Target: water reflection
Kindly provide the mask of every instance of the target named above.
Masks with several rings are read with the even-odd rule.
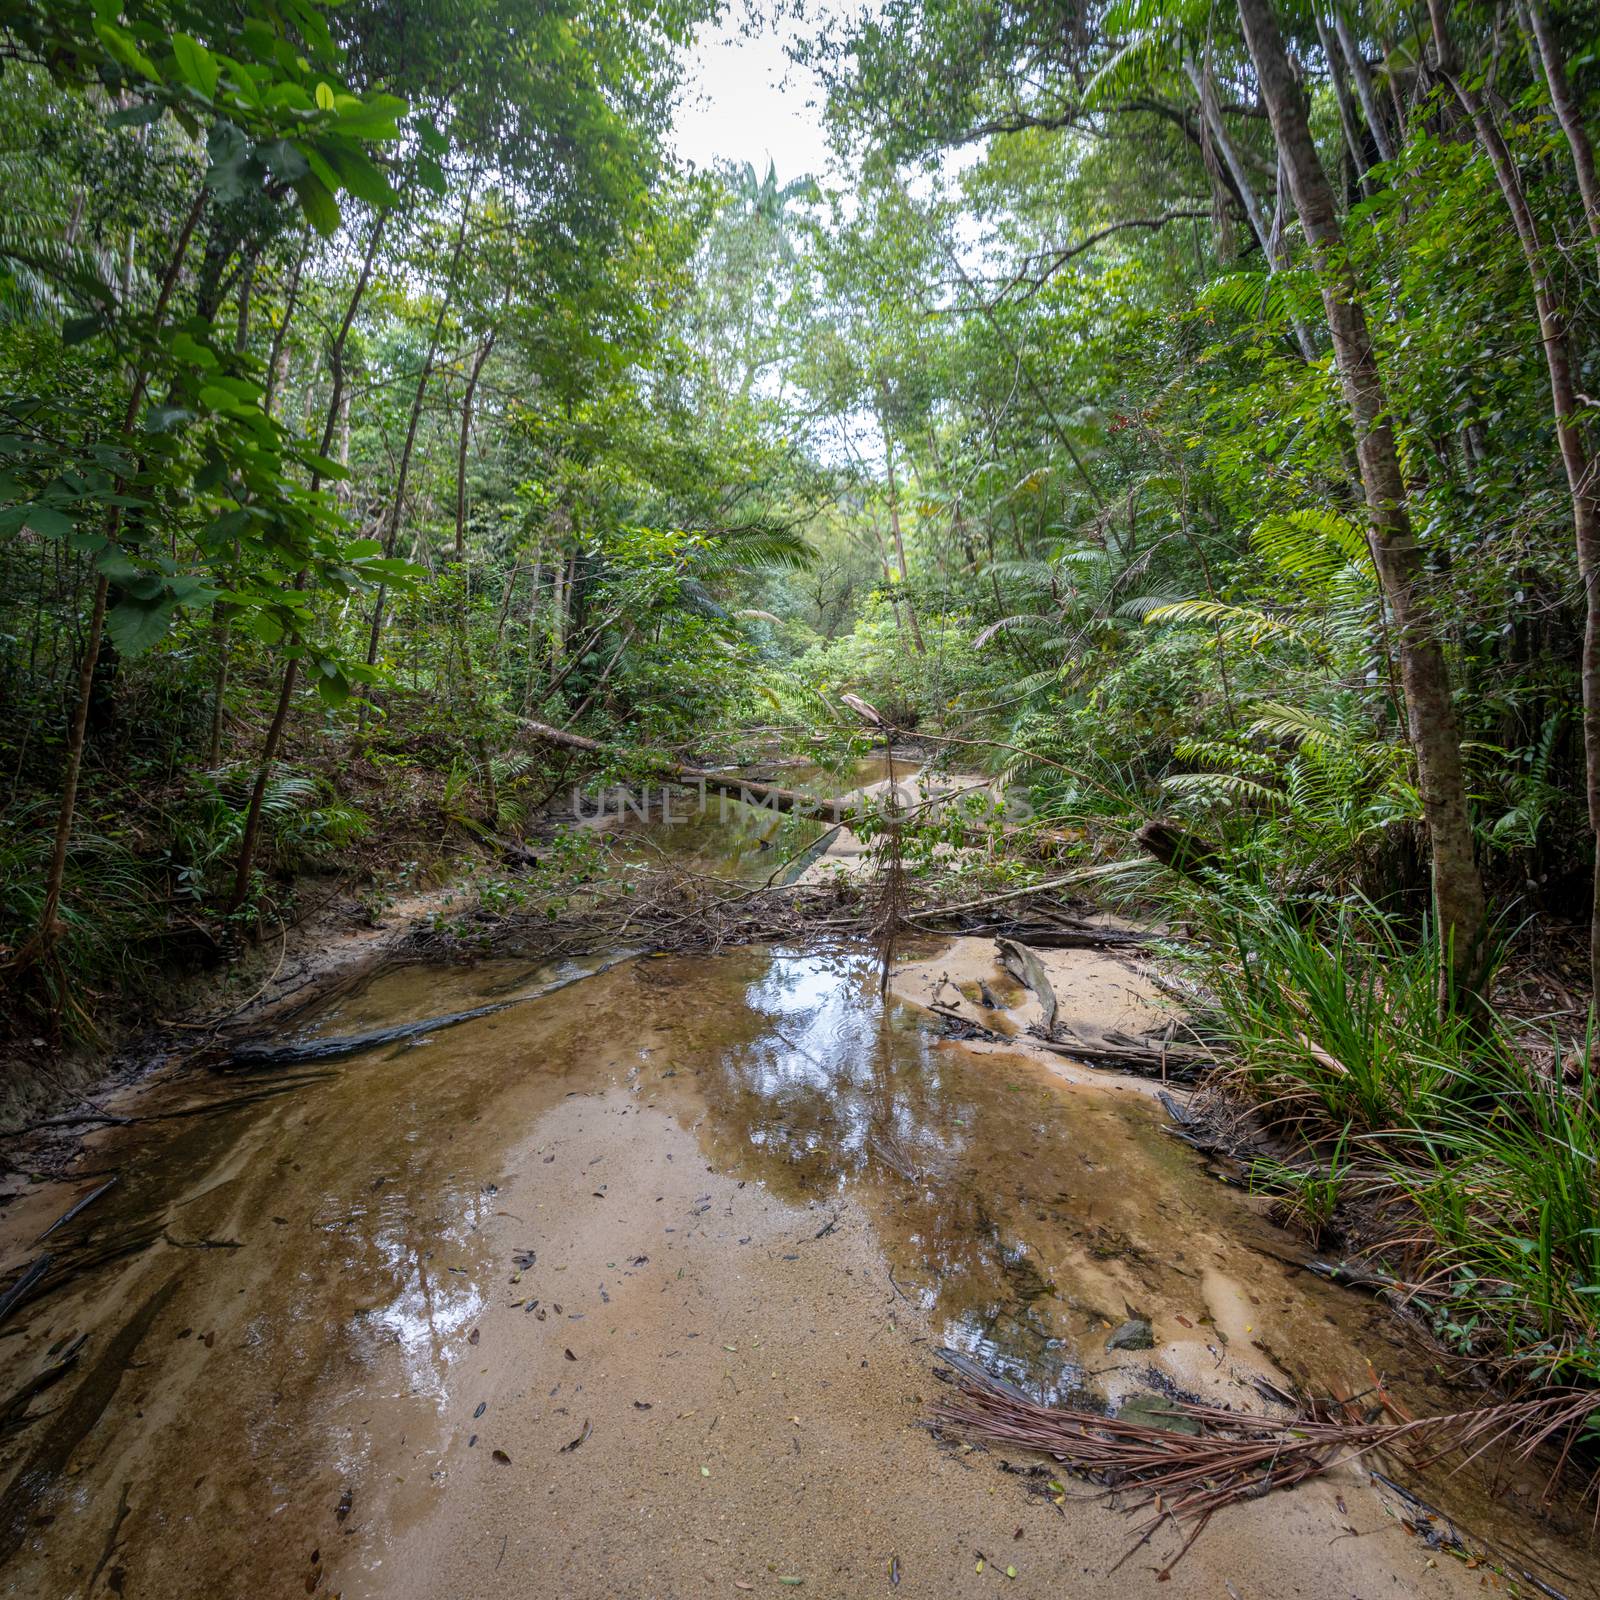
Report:
[[[1060,1096],[1034,1065],[1019,1058],[975,1057],[944,1044],[928,1018],[878,999],[875,962],[860,953],[777,953],[764,960],[733,1002],[748,1020],[745,1034],[708,1053],[693,1069],[707,1109],[701,1133],[717,1164],[736,1164],[791,1201],[831,1200],[849,1191],[874,1214],[901,1296],[933,1314],[945,1341],[990,1363],[1049,1398],[1082,1398],[1085,1380],[1075,1337],[1123,1308],[1088,1304],[1057,1286],[1057,1267],[1084,1226],[1115,1211],[1093,1168],[1081,1161],[1059,1116]],[[1097,1108],[1084,1114],[1125,1138],[1129,1131],[1116,1111]],[[680,963],[680,980],[700,986],[705,976]]]

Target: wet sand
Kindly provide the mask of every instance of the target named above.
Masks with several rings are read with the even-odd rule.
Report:
[[[1261,1409],[1254,1376],[1363,1387],[1369,1360],[1421,1409],[1436,1392],[1386,1310],[1298,1271],[1301,1247],[1161,1130],[1157,1108],[1114,1078],[1067,1083],[1054,1064],[944,1040],[919,1006],[878,1003],[870,963],[851,952],[746,952],[631,961],[495,1015],[337,1063],[274,1098],[225,1107],[274,1079],[216,1079],[200,1089],[220,1110],[111,1130],[88,1151],[81,1192],[115,1169],[119,1184],[40,1247],[31,1242],[64,1198],[41,1192],[5,1214],[6,1267],[50,1249],[62,1261],[159,1230],[159,1239],[26,1305],[0,1332],[0,1392],[9,1393],[81,1332],[90,1335],[75,1372],[32,1403],[33,1422],[0,1442],[8,1486],[0,1506],[0,1593],[13,1595],[680,1596],[726,1593],[966,1595],[985,1582],[1020,1596],[1122,1595],[1154,1586],[1183,1540],[1169,1528],[1129,1556],[1137,1525],[1074,1479],[1059,1506],[1040,1480],[1001,1471],[1002,1454],[940,1443],[920,1423],[936,1390],[932,1349],[951,1344],[1046,1396],[1110,1403],[1177,1388]],[[1480,1593],[1500,1580],[1430,1550],[1352,1464],[1319,1483],[1220,1516],[1154,1594],[1264,1597]],[[500,965],[380,976],[320,1021],[332,1035],[534,991],[559,973]],[[1527,1524],[1529,1483],[1488,1507],[1476,1482],[1432,1479],[1424,1492],[1505,1538],[1543,1547],[1577,1593],[1592,1592],[1592,1562]],[[1154,1350],[1107,1352],[1106,1334],[1132,1310],[1152,1320]],[[192,1108],[196,1087],[168,1083],[137,1098],[141,1115]]]

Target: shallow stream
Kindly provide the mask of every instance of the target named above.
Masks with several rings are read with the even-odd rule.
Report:
[[[73,1273],[0,1326],[4,1393],[10,1394],[88,1334],[77,1364],[4,1438],[0,1592],[9,1595],[680,1596],[733,1593],[967,1595],[984,1582],[1021,1596],[1123,1595],[1154,1585],[1183,1540],[1171,1527],[1136,1549],[1137,1524],[1074,1481],[1065,1495],[997,1468],[1002,1455],[939,1444],[923,1427],[938,1345],[964,1350],[1043,1397],[1114,1407],[1173,1392],[1262,1409],[1271,1384],[1368,1386],[1378,1371],[1418,1410],[1442,1397],[1386,1308],[1304,1272],[1305,1247],[1162,1129],[1166,1114],[1142,1086],[1107,1075],[1073,1079],[1019,1051],[961,1045],[925,1007],[879,995],[873,964],[855,949],[773,947],[717,955],[392,971],[328,1006],[310,1027],[329,1038],[515,999],[495,1014],[296,1073],[160,1080],[121,1108],[144,1119],[94,1140],[75,1190],[11,1208],[6,1266],[48,1255]],[[1318,1483],[1225,1513],[1154,1593],[1267,1597],[1478,1593],[1504,1580],[1432,1547],[1407,1505],[1351,1464]],[[1477,1477],[1418,1484],[1502,1544],[1547,1561],[1567,1594],[1595,1593],[1589,1558],[1529,1515],[1538,1480],[1510,1477],[1492,1504]],[[115,1186],[40,1243],[38,1223],[114,1174]],[[1134,1315],[1151,1321],[1151,1350],[1107,1350],[1110,1332]],[[937,964],[939,944],[906,953]]]

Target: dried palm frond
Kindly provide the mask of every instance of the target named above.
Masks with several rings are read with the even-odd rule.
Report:
[[[1367,1415],[1351,1400],[1305,1403],[1300,1414],[1285,1419],[1178,1401],[1169,1402],[1172,1428],[1038,1403],[952,1352],[940,1352],[954,1367],[955,1394],[936,1403],[930,1417],[936,1429],[1044,1452],[1112,1492],[1131,1493],[1128,1510],[1156,1507],[1156,1515],[1139,1529],[1138,1549],[1166,1519],[1193,1524],[1171,1566],[1187,1552],[1213,1515],[1228,1506],[1302,1484],[1346,1459],[1380,1449],[1400,1453],[1419,1469],[1447,1455],[1463,1453],[1470,1459],[1500,1444],[1522,1460],[1548,1444],[1558,1448],[1552,1478],[1565,1463],[1573,1445],[1600,1405],[1596,1393],[1569,1391],[1439,1416],[1402,1420],[1380,1385],[1374,1392],[1382,1402]]]

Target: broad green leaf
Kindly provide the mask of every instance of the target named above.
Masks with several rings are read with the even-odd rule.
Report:
[[[307,219],[322,237],[331,237],[339,227],[341,215],[337,202],[322,182],[309,172],[295,181],[293,185]]]
[[[186,82],[198,90],[208,100],[214,96],[219,76],[219,65],[207,48],[185,33],[179,32],[173,36],[173,47],[179,70]]]
[[[111,607],[106,613],[106,628],[118,651],[125,656],[138,656],[157,644],[168,632],[175,604],[169,596],[150,601],[134,600],[123,601]]]
[[[34,504],[17,508],[21,514],[21,520],[35,532],[47,538],[63,538],[71,532],[74,525],[73,520],[57,508],[52,506]]]

